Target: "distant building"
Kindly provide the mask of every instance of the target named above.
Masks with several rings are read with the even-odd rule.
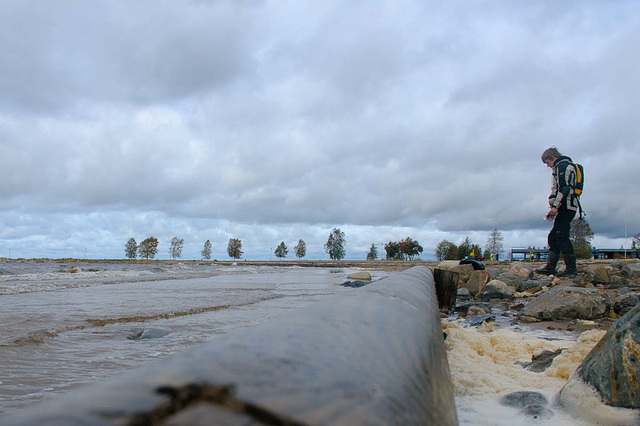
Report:
[[[640,249],[626,249],[622,248],[618,249],[599,249],[593,248],[592,252],[594,259],[606,259],[625,258],[625,253],[627,258],[640,258]]]
[[[626,249],[622,248],[618,249],[598,249],[594,247],[592,250],[593,259],[610,259],[625,258],[625,253],[627,258],[640,258],[640,249]],[[548,257],[548,249],[546,248],[511,248],[511,260],[530,260],[532,252],[535,261],[546,260]]]

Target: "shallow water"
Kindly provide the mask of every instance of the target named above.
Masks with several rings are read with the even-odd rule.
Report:
[[[0,272],[0,413],[9,412],[66,391],[80,384],[94,381],[186,349],[191,346],[258,324],[296,309],[301,309],[330,295],[356,290],[335,285],[345,281],[350,270],[334,270],[314,268],[285,268],[170,264],[159,267],[134,265],[99,265],[78,265],[78,272],[66,272],[71,265],[43,264],[1,264]],[[388,273],[373,273],[376,280]]]
[[[191,263],[151,264],[97,264],[17,263],[0,263],[0,414],[12,412],[67,391],[78,385],[92,382],[167,356],[220,336],[248,328],[317,302],[331,295],[358,290],[339,286],[352,271],[347,269],[253,266],[221,266]],[[464,328],[445,319],[444,326],[448,336],[446,343],[449,363],[456,396],[456,405],[460,424],[479,425],[575,425],[596,424],[585,417],[580,418],[553,404],[554,397],[603,332],[589,332],[579,337],[566,331],[518,329],[510,324],[512,318],[493,312],[499,316],[495,325],[481,328]],[[546,420],[524,417],[516,409],[499,405],[501,395],[518,390],[537,391],[545,395],[554,414],[553,418]],[[530,361],[533,354],[544,349],[553,350],[562,347],[566,349],[543,374],[530,372],[515,363]],[[388,272],[372,272],[375,280],[388,276]]]

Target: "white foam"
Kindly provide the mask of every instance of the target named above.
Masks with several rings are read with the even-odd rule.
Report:
[[[597,390],[583,381],[577,372],[574,372],[567,383],[558,395],[559,403],[570,412],[575,415],[601,425],[610,426],[615,426],[640,425],[640,414],[639,410],[615,407],[604,404]]]
[[[585,357],[605,333],[601,330],[592,330],[582,333],[577,341],[565,340],[548,340],[537,338],[520,331],[497,328],[493,323],[477,328],[464,328],[456,322],[443,322],[443,330],[448,334],[445,343],[456,399],[460,424],[489,425],[532,425],[536,424],[571,425],[595,425],[601,423],[607,425],[637,425],[638,410],[627,410],[608,407],[602,403],[596,395],[597,401],[584,399],[584,390],[573,384],[565,388],[567,393],[564,397],[570,399],[561,406],[553,406],[552,402],[573,371],[580,366]],[[528,418],[518,414],[518,409],[501,406],[498,401],[503,394],[521,390],[536,391],[546,395],[550,402],[549,408],[554,411],[554,417],[546,421]],[[550,367],[541,374],[526,370],[515,362],[531,362],[532,356],[545,350],[554,351],[564,347],[562,354],[556,357]]]

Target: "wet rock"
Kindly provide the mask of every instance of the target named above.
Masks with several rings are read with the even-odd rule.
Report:
[[[627,313],[640,302],[640,298],[637,294],[629,292],[630,293],[624,293],[615,297],[614,302],[613,309],[616,314],[620,315],[624,315]]]
[[[519,413],[520,414],[530,418],[536,419],[547,420],[555,416],[554,415],[553,411],[547,407],[543,405],[535,404],[530,404],[523,408]]]
[[[518,408],[523,408],[530,405],[534,404],[544,406],[548,405],[548,401],[546,397],[539,392],[531,391],[516,391],[502,396],[499,401],[501,405],[506,406]]]
[[[493,280],[486,284],[480,293],[480,298],[484,300],[497,299],[513,299],[515,294],[515,289],[509,286],[503,282],[499,280]]]
[[[346,287],[357,288],[362,287],[370,283],[368,282],[367,282],[359,280],[349,280],[340,285],[344,286],[342,287]]]
[[[583,319],[591,319],[602,318],[609,310],[611,303],[607,295],[595,289],[581,288],[573,286],[556,286],[551,289],[530,302],[521,312],[522,316],[534,317],[540,320]]]
[[[577,372],[582,379],[597,390],[606,404],[616,407],[640,409],[640,303],[613,324],[604,336],[586,357]]]
[[[471,275],[464,287],[470,291],[471,295],[475,295],[483,289],[486,284],[490,281],[490,275],[488,271],[484,270],[475,270]]]
[[[463,327],[478,327],[485,323],[491,322],[495,322],[495,317],[490,314],[482,314],[480,315],[476,315],[468,317],[463,323]]]
[[[510,310],[517,312],[518,312],[523,309],[525,305],[522,303],[517,303],[517,304],[510,306]]]
[[[483,315],[490,313],[491,309],[488,309],[482,306],[473,305],[468,308],[467,313],[468,316]]]
[[[534,372],[541,372],[546,370],[552,363],[555,357],[561,354],[564,349],[562,348],[555,351],[544,350],[540,353],[536,355],[532,356],[532,362],[524,367],[528,370]]]
[[[513,288],[517,291],[522,291],[522,287],[524,280],[521,278],[511,273],[507,272],[506,273],[502,273],[498,276],[497,280],[498,280]]]
[[[165,336],[171,332],[167,330],[155,328],[146,328],[144,329],[135,331],[129,338],[131,340],[135,340],[152,339],[161,338]]]
[[[364,272],[357,272],[349,275],[347,278],[352,280],[365,281],[371,281],[372,277],[370,273],[366,272],[362,271]]]
[[[457,289],[457,293],[456,300],[459,301],[465,301],[470,300],[472,296],[467,288],[462,287]]]

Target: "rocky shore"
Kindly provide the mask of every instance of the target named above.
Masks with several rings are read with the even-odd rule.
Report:
[[[620,260],[607,262],[584,262],[579,265],[579,274],[568,278],[540,275],[534,271],[538,265],[527,262],[514,262],[495,265],[461,264],[457,261],[440,262],[436,268],[457,272],[459,279],[454,315],[464,327],[484,327],[499,321],[523,329],[540,330],[544,329],[574,333],[581,340],[588,330],[601,330],[589,348],[589,352],[583,356],[554,401],[572,413],[582,413],[583,417],[601,424],[640,424],[640,260]],[[552,367],[554,359],[562,354],[564,349],[537,351],[529,362],[515,362],[525,370],[540,373]],[[542,419],[553,414],[545,405],[533,404],[522,409],[533,417]]]

